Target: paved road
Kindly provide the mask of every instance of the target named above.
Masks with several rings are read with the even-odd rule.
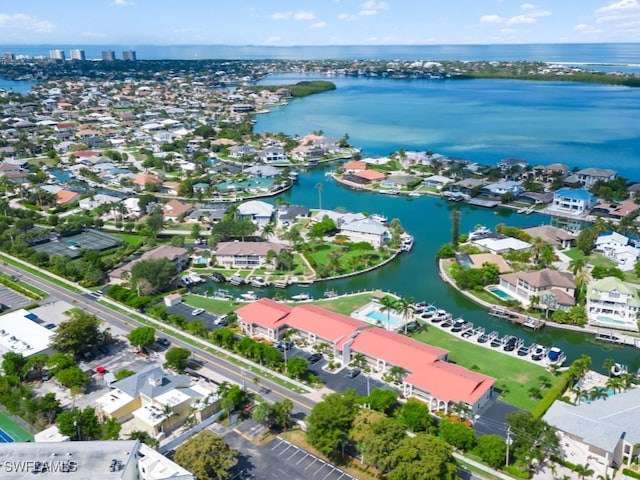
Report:
[[[97,316],[105,322],[128,332],[142,324],[123,313],[113,310],[99,302],[99,297],[89,294],[77,294],[12,265],[1,265],[0,270],[20,277],[19,278],[56,297]],[[254,374],[243,375],[243,370],[234,364],[182,341],[167,333],[161,334],[170,339],[173,346],[183,347],[192,351],[194,357],[203,362],[203,366],[218,372],[238,384],[245,384],[248,389],[252,389]],[[259,393],[264,397],[272,401],[278,401],[284,398],[289,398],[294,404],[293,414],[299,418],[308,415],[316,402],[302,395],[297,394],[266,379],[261,378],[260,385],[269,389],[269,394],[262,388]],[[255,387],[256,392],[260,387]]]

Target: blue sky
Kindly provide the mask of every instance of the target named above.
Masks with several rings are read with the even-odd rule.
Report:
[[[548,43],[640,42],[640,0],[542,0],[529,2],[506,0],[181,0],[5,0],[0,3],[0,43],[5,44],[94,44],[149,45],[192,44],[259,45],[334,45]]]

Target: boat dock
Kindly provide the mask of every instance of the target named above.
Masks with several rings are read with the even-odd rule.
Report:
[[[495,201],[483,200],[475,198],[470,198],[472,199],[467,200],[467,204],[474,206],[482,207],[487,208],[494,208],[501,203],[497,201]]]
[[[515,323],[527,328],[538,330],[545,326],[545,321],[510,311],[504,308],[494,306],[489,313],[490,316],[506,320],[512,323]]]

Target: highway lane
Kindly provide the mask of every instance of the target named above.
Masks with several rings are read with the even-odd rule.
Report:
[[[294,406],[293,412],[296,417],[307,416],[316,402],[312,399],[289,390],[261,376],[259,387],[253,383],[254,374],[250,372],[244,375],[241,367],[181,340],[171,334],[171,329],[161,334],[170,339],[173,346],[180,346],[190,350],[193,357],[202,362],[204,366],[229,379],[229,381],[238,384],[256,392],[272,401],[277,401],[286,398],[290,399]],[[76,294],[60,286],[13,265],[5,264],[0,267],[0,271],[4,271],[12,275],[16,275],[21,281],[31,284],[57,298],[95,315],[106,323],[128,332],[143,324],[121,312],[112,309],[102,303],[94,296],[87,294]],[[271,391],[265,394],[265,388]]]

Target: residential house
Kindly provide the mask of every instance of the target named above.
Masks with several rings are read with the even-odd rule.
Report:
[[[382,173],[375,170],[364,170],[345,176],[345,180],[349,181],[353,181],[356,183],[368,184],[381,181],[385,179],[386,175]]]
[[[519,301],[526,307],[535,306],[534,297],[538,300],[538,305],[545,305],[551,310],[559,309],[564,310],[576,305],[575,295],[576,291],[576,284],[575,277],[570,273],[546,268],[541,270],[517,272],[500,275],[499,287]],[[544,303],[545,294],[555,296],[555,301]]]
[[[284,205],[279,207],[277,211],[277,215],[278,223],[286,226],[293,223],[302,218],[309,217],[311,212],[309,208],[304,206],[296,205]]]
[[[364,161],[352,160],[347,162],[342,166],[342,170],[346,173],[357,173],[363,171],[367,169],[367,165]]]
[[[617,171],[609,169],[593,168],[586,168],[579,171],[575,174],[577,176],[578,180],[586,189],[590,189],[597,182],[607,182],[615,180],[617,177]]]
[[[448,177],[443,176],[439,175],[433,175],[423,180],[422,184],[426,187],[438,190],[442,190],[447,185],[454,182],[454,180]]]
[[[640,299],[637,290],[616,277],[607,277],[589,282],[587,293],[586,308],[589,325],[627,330],[638,331],[638,312],[640,308]]]
[[[165,219],[167,220],[176,221],[180,218],[186,216],[189,212],[193,210],[193,205],[187,203],[183,203],[176,199],[173,199],[162,205],[162,211]]]
[[[233,146],[229,149],[229,157],[235,159],[240,159],[244,157],[251,157],[256,154],[256,150],[254,147],[247,145],[239,145]]]
[[[121,423],[132,419],[136,430],[144,431],[153,436],[165,435],[184,424],[188,417],[193,414],[201,421],[219,409],[219,399],[216,393],[201,383],[195,382],[188,377],[167,372],[158,366],[140,372],[111,384],[111,389],[96,401],[98,416],[104,420],[111,418]]]
[[[247,242],[235,241],[233,242],[221,242],[215,247],[214,254],[216,258],[216,263],[226,268],[255,268],[265,266],[267,262],[267,258],[269,251],[273,251],[277,254],[288,248],[284,245],[270,242]]]
[[[339,226],[340,234],[348,237],[351,242],[358,242],[363,241],[371,244],[375,249],[390,241],[391,235],[387,227],[380,222],[371,218],[365,218],[344,223]]]
[[[189,261],[189,253],[188,249],[181,247],[176,247],[168,245],[163,245],[144,253],[137,259],[133,260],[109,273],[109,278],[111,283],[117,284],[123,282],[123,274],[129,275],[133,266],[136,263],[142,260],[165,258],[172,262],[175,265],[177,273],[185,269]]]
[[[533,238],[538,237],[547,243],[557,248],[564,249],[570,248],[574,245],[577,235],[560,228],[550,225],[544,225],[540,226],[522,229]]]
[[[493,235],[487,235],[485,236],[481,235],[475,236],[472,239],[470,236],[470,242],[474,245],[478,246],[488,251],[493,254],[501,254],[513,251],[523,251],[531,249],[531,244],[513,237],[504,237]]]
[[[520,170],[524,170],[529,166],[529,162],[526,160],[515,158],[504,158],[497,163],[497,167],[504,171],[510,169],[516,168]]]
[[[500,197],[505,194],[511,194],[515,197],[517,197],[524,192],[524,189],[520,183],[515,181],[506,181],[502,182],[493,183],[486,185],[482,188],[482,194],[486,196],[495,197]]]
[[[612,259],[617,262],[619,268],[624,271],[628,271],[633,270],[637,261],[640,256],[640,250],[634,246],[630,244],[629,238],[617,232],[602,232],[597,238],[594,245],[595,249],[604,253],[604,255]]]
[[[76,192],[68,191],[69,190],[60,189],[55,195],[56,204],[61,205],[66,205],[72,203],[80,198],[80,194]]]
[[[283,147],[277,146],[271,146],[265,148],[258,153],[258,157],[262,162],[269,163],[284,163],[288,161],[287,155]]]
[[[610,396],[575,405],[562,401],[555,401],[542,419],[557,430],[562,458],[569,459],[587,457],[583,460],[593,466],[598,465],[603,478],[607,477],[606,472],[608,468],[616,468],[631,464],[640,454],[640,387]]]
[[[103,194],[97,194],[93,196],[85,198],[79,200],[78,205],[80,209],[85,210],[92,210],[102,205],[114,204],[118,204],[122,202],[121,198],[109,195]]]
[[[595,205],[597,201],[596,197],[591,194],[586,190],[580,189],[561,188],[555,192],[552,205],[548,207],[550,211],[579,216],[585,214]]]
[[[268,223],[271,221],[274,211],[273,205],[262,201],[252,200],[241,204],[237,207],[236,216],[237,219],[248,218],[261,229]]]
[[[140,187],[145,188],[146,184],[151,183],[159,185],[162,184],[162,180],[156,176],[151,174],[145,173],[141,173],[134,176],[132,180],[134,184]]]

